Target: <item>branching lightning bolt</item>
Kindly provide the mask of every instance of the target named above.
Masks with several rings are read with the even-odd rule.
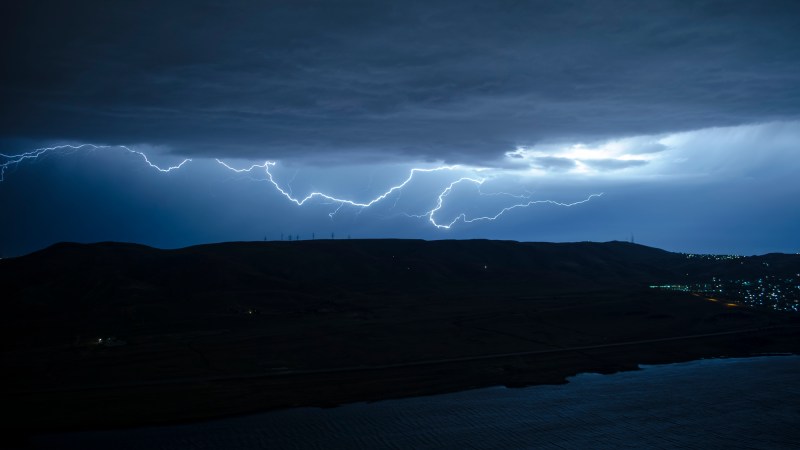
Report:
[[[0,165],[0,182],[4,181],[5,173],[6,169],[14,167],[27,160],[34,160],[48,153],[61,152],[59,151],[73,152],[78,150],[87,149],[92,150],[118,148],[137,155],[141,157],[146,164],[160,172],[167,173],[180,168],[193,160],[185,159],[177,165],[163,168],[151,162],[145,153],[135,150],[123,145],[104,145],[84,144],[76,145],[66,144],[49,147],[44,147],[20,154],[16,155],[12,155],[0,154],[0,158],[5,159]]]
[[[570,207],[585,203],[596,197],[601,197],[602,193],[592,194],[582,200],[569,203],[560,202],[552,200],[530,200],[532,194],[512,194],[503,192],[487,193],[480,191],[480,187],[486,182],[488,178],[461,177],[448,185],[438,196],[434,208],[422,214],[403,214],[408,217],[425,218],[437,229],[449,229],[458,222],[469,223],[481,221],[494,221],[507,212],[519,208],[524,208],[539,204],[549,204],[566,207]],[[466,181],[478,185],[480,196],[505,196],[528,201],[504,207],[495,215],[468,218],[466,213],[461,213],[448,223],[439,223],[435,218],[435,214],[442,209],[446,197],[450,195],[455,186]],[[367,202],[360,202],[352,200],[339,198],[320,192],[313,192],[302,198],[294,197],[276,182],[269,168],[277,164],[273,161],[267,161],[262,164],[255,164],[243,169],[238,169],[233,167],[221,160],[215,159],[218,163],[228,169],[237,173],[251,172],[258,168],[264,169],[268,180],[276,189],[280,193],[290,201],[300,206],[315,198],[324,199],[339,206],[328,215],[332,220],[345,204],[363,209],[371,206],[387,198],[395,192],[402,193],[402,189],[411,181],[416,173],[425,172],[450,171],[461,169],[461,166],[456,165],[431,168],[412,168],[407,178],[401,183],[390,188],[385,192]]]
[[[421,214],[402,214],[408,217],[425,218],[437,229],[449,229],[459,222],[468,223],[483,221],[494,221],[507,212],[515,209],[528,207],[538,204],[548,204],[565,207],[570,207],[585,203],[604,194],[592,194],[582,200],[567,203],[550,200],[532,200],[529,192],[520,195],[503,192],[485,193],[480,189],[489,178],[462,176],[448,184],[437,196],[433,208]],[[266,161],[261,164],[254,164],[246,168],[236,168],[219,159],[215,161],[227,169],[237,173],[250,173],[257,169],[263,169],[266,178],[259,180],[267,181],[284,197],[298,206],[302,206],[311,200],[318,199],[326,203],[337,205],[335,209],[328,214],[332,220],[345,205],[359,208],[359,212],[376,204],[396,193],[395,208],[404,187],[411,183],[416,174],[445,171],[468,170],[481,173],[484,169],[467,168],[457,165],[452,165],[429,168],[412,168],[407,176],[403,181],[370,200],[359,201],[338,197],[321,192],[313,192],[301,198],[293,195],[290,181],[288,192],[276,181],[270,169],[278,164],[273,161]],[[446,199],[453,191],[455,187],[463,183],[471,183],[477,186],[479,196],[502,196],[523,201],[506,207],[493,215],[470,217],[464,211],[448,222],[439,222],[436,216],[442,209]],[[92,151],[100,149],[120,149],[139,156],[150,167],[162,173],[167,173],[181,168],[192,160],[187,158],[175,166],[162,167],[152,163],[145,153],[123,145],[65,144],[49,147],[45,147],[15,155],[0,154],[0,182],[4,181],[6,169],[13,168],[28,160],[34,160],[49,153],[65,152],[69,153],[85,149]]]
[[[482,216],[467,218],[466,213],[460,213],[451,221],[447,223],[441,223],[437,222],[434,216],[443,206],[444,200],[452,191],[455,186],[463,182],[469,182],[477,184],[480,189],[487,178],[478,178],[462,177],[449,184],[438,196],[436,206],[432,209],[422,214],[416,215],[406,215],[410,217],[423,218],[427,218],[432,225],[439,229],[449,229],[455,224],[460,221],[464,223],[470,223],[482,221],[494,221],[507,212],[514,209],[529,207],[538,204],[549,204],[566,207],[570,207],[588,202],[593,198],[602,196],[602,193],[595,194],[591,194],[586,198],[582,200],[569,203],[560,202],[552,200],[531,200],[502,208],[497,214],[489,216]],[[528,196],[503,193],[485,194],[479,191],[480,195],[507,195],[517,198],[531,198]]]
[[[361,208],[367,208],[383,200],[395,192],[400,190],[411,182],[416,173],[427,173],[448,170],[452,171],[461,168],[456,165],[450,166],[443,166],[432,168],[412,168],[407,178],[401,183],[392,187],[382,194],[366,202],[360,202],[352,200],[335,197],[321,192],[313,192],[302,198],[293,197],[290,193],[285,190],[275,181],[269,169],[277,164],[273,161],[267,161],[262,164],[255,164],[245,169],[237,169],[229,165],[222,160],[216,159],[217,162],[228,169],[238,173],[249,172],[257,168],[263,168],[268,178],[267,179],[278,191],[281,194],[289,200],[299,206],[303,205],[310,200],[317,198],[325,199],[333,203],[344,205],[344,204]]]

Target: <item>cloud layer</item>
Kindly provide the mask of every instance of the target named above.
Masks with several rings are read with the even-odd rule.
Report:
[[[592,142],[639,135],[653,135],[713,127],[796,119],[800,111],[800,3],[793,1],[727,2],[711,1],[592,1],[550,2],[320,2],[16,2],[2,7],[3,69],[0,76],[0,139],[69,140],[113,144],[145,143],[166,146],[181,155],[293,160],[311,163],[423,160],[492,165],[504,163],[506,153],[556,142]],[[643,165],[644,157],[625,162],[598,159],[585,163],[593,170],[616,170]],[[546,170],[573,170],[574,159],[540,155],[534,163]],[[645,157],[665,150],[657,145],[635,150]]]

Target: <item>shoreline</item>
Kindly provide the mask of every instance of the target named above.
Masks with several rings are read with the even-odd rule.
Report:
[[[772,356],[776,353],[800,355],[800,342],[796,326],[786,325],[763,329],[653,342],[594,346],[524,355],[504,355],[464,361],[426,362],[424,371],[417,365],[363,369],[349,369],[299,374],[279,374],[242,380],[220,380],[172,385],[149,385],[68,391],[11,394],[10,409],[18,413],[9,431],[23,441],[34,435],[65,432],[96,431],[187,424],[289,408],[306,407],[330,408],[347,404],[442,394],[495,386],[512,388],[569,383],[569,378],[584,373],[610,374],[640,369],[641,365],[674,364],[704,359]],[[687,341],[693,344],[689,349],[675,344]]]
[[[634,445],[641,448],[733,448],[744,445],[749,448],[792,448],[800,439],[795,405],[800,398],[800,385],[795,375],[800,367],[800,356],[703,360],[647,367],[642,370],[616,373],[612,375],[580,374],[564,385],[510,389],[498,386],[424,397],[415,397],[372,403],[354,403],[335,408],[305,408],[281,410],[182,425],[93,432],[40,435],[31,439],[31,447],[39,449],[73,448],[103,450],[121,445],[133,449],[181,449],[198,445],[209,448],[439,448],[443,447],[516,448],[614,448]]]

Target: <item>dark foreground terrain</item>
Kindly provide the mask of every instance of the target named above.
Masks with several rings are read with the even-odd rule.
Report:
[[[683,361],[697,358],[800,351],[800,320],[797,314],[745,307],[731,300],[649,288],[653,285],[698,283],[716,277],[800,276],[800,256],[778,254],[732,260],[702,259],[622,242],[558,244],[494,241],[324,240],[317,241],[230,243],[164,250],[123,243],[60,244],[28,256],[0,261],[0,284],[2,291],[2,409],[11,420],[4,423],[19,436],[38,432],[167,423],[301,405],[334,405],[347,402],[436,393],[497,384],[514,386],[563,382],[567,376],[586,371],[607,372],[634,369],[637,365]]]

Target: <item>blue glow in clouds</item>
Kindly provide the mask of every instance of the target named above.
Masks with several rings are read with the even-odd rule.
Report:
[[[237,173],[250,172],[259,168],[264,170],[267,176],[267,180],[287,199],[299,206],[303,206],[307,202],[316,198],[327,200],[339,206],[328,215],[332,218],[345,205],[361,208],[368,208],[385,199],[396,192],[398,192],[410,183],[416,173],[427,173],[445,171],[454,171],[464,168],[458,165],[429,168],[412,168],[407,178],[400,184],[391,187],[386,191],[369,201],[359,201],[335,197],[321,192],[312,192],[301,199],[294,197],[276,182],[269,168],[277,164],[271,160],[261,164],[255,164],[243,169],[237,169],[216,158],[218,163],[228,169]],[[437,229],[449,229],[460,220],[466,223],[481,221],[494,221],[510,210],[529,207],[538,204],[550,204],[559,206],[570,207],[584,203],[603,194],[592,194],[582,200],[570,203],[564,203],[551,200],[530,200],[502,208],[497,214],[473,217],[468,217],[466,213],[459,213],[452,221],[445,223],[439,223],[434,217],[436,213],[442,209],[445,199],[457,184],[464,183],[474,183],[480,187],[488,178],[461,177],[451,183],[436,196],[436,206],[422,214],[403,214],[408,217],[425,218]],[[505,193],[497,193],[517,198],[525,198],[529,200],[529,196],[521,196]],[[496,194],[484,194],[479,191],[479,195],[498,195]]]
[[[232,240],[277,239],[284,233],[306,237],[338,235],[365,238],[464,239],[476,238],[558,242],[627,240],[634,233],[637,242],[669,250],[696,253],[752,254],[799,251],[800,209],[792,207],[800,194],[798,149],[800,122],[778,122],[665,134],[633,136],[604,141],[542,143],[483,161],[467,162],[456,159],[446,165],[400,160],[386,153],[343,156],[331,150],[331,158],[316,159],[303,154],[278,160],[236,159],[231,150],[219,149],[212,154],[220,159],[189,152],[184,159],[147,144],[123,146],[56,142],[28,151],[4,151],[0,159],[0,218],[0,256],[20,255],[60,241],[94,242],[107,240],[134,242],[165,248]]]
[[[433,207],[421,214],[402,213],[405,217],[424,218],[436,229],[449,229],[459,222],[466,223],[496,220],[509,211],[544,204],[566,207],[571,207],[585,203],[603,194],[592,194],[581,200],[567,203],[550,200],[532,200],[530,194],[520,195],[502,192],[489,194],[483,193],[480,188],[490,178],[473,176],[461,176],[446,185],[443,190],[431,192],[429,198],[435,203]],[[412,168],[404,180],[370,199],[360,200],[340,197],[317,191],[312,192],[301,198],[292,195],[291,190],[284,189],[274,178],[270,169],[278,164],[273,161],[267,161],[261,164],[254,164],[245,168],[236,168],[219,159],[214,159],[218,164],[235,173],[250,173],[257,169],[263,170],[267,180],[284,198],[300,207],[313,200],[318,200],[336,205],[335,209],[327,214],[332,220],[344,205],[360,209],[369,208],[394,195],[399,195],[402,190],[414,181],[416,175],[426,173],[479,172],[483,170],[456,165],[441,166],[430,168]],[[456,186],[463,183],[477,185],[479,196],[504,196],[524,201],[504,206],[492,213],[472,216],[465,212],[458,212],[453,219],[449,221],[438,219],[446,200],[451,194]],[[26,161],[39,158],[49,153],[69,154],[80,150],[119,149],[140,156],[148,166],[162,173],[168,173],[183,167],[193,160],[185,159],[176,165],[164,167],[152,163],[145,153],[123,145],[65,144],[41,148],[15,155],[0,155],[4,159],[0,165],[0,182],[5,179],[6,170],[14,168]]]

